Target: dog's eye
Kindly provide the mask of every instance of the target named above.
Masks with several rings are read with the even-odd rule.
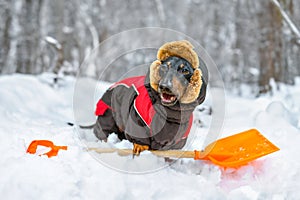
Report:
[[[189,75],[191,73],[189,69],[188,71],[188,69],[184,67],[179,70],[183,75]]]
[[[160,64],[159,72],[162,74],[166,73],[168,70],[168,66],[166,64],[162,64],[161,66]]]

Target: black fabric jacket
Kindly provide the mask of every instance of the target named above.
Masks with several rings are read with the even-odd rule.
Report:
[[[106,139],[110,133],[116,133],[120,139],[126,139],[134,143],[143,145],[147,145],[152,149],[164,150],[171,149],[181,149],[185,144],[192,122],[192,113],[195,107],[203,102],[206,96],[207,76],[207,71],[204,70],[202,78],[203,83],[197,100],[189,104],[181,104],[177,102],[174,106],[168,107],[162,105],[158,94],[155,90],[151,88],[149,81],[149,73],[144,77],[135,77],[132,79],[119,82],[108,89],[99,101],[97,105],[96,114],[98,116],[94,132],[97,137],[102,140]],[[135,81],[138,83],[132,83],[130,86],[131,81]]]

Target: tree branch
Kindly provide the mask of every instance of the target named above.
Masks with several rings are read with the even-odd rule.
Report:
[[[294,35],[297,37],[296,41],[299,45],[300,43],[300,31],[299,29],[284,10],[280,5],[281,4],[277,1],[279,0],[271,0],[271,1],[277,8],[282,16],[284,20],[287,24]]]

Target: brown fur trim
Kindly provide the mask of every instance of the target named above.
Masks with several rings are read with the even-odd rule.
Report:
[[[157,59],[161,61],[162,61],[168,58],[168,57],[175,56],[180,57],[185,59],[191,64],[194,69],[197,69],[199,66],[199,59],[197,53],[193,50],[193,46],[192,45],[189,41],[185,40],[180,40],[182,41],[175,41],[166,43],[162,46],[159,49],[157,55]]]
[[[201,89],[202,83],[202,78],[201,80],[202,74],[202,73],[200,69],[196,69],[194,72],[194,73],[191,78],[190,82],[187,88],[185,93],[180,100],[180,102],[186,104],[194,102],[198,97]]]
[[[158,60],[155,60],[150,66],[150,84],[152,88],[156,91],[158,91],[158,85],[161,78],[159,74],[159,68],[161,64],[162,63]]]

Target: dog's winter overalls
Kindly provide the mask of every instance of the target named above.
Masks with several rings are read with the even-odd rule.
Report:
[[[152,149],[179,149],[184,146],[191,127],[192,121],[193,120],[192,113],[195,107],[203,102],[205,97],[206,85],[205,80],[199,96],[195,102],[183,105],[177,104],[171,107],[165,107],[160,103],[159,96],[156,91],[151,88],[148,75],[146,76],[133,77],[120,81],[109,88],[97,104],[95,113],[98,117],[94,132],[97,137],[102,140],[106,139],[110,133],[116,133],[120,139],[126,139],[134,143],[145,145],[148,145]]]

